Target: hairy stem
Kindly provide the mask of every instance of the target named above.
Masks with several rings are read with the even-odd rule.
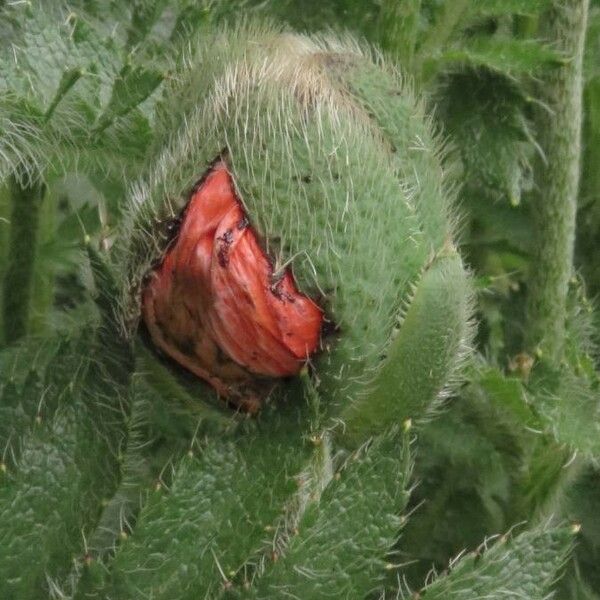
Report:
[[[3,307],[4,340],[8,345],[26,334],[28,327],[38,232],[40,210],[45,193],[45,185],[39,181],[24,183],[16,176],[12,176],[9,183],[9,192],[11,204],[10,231],[10,238],[8,252],[8,261],[3,284]]]
[[[539,348],[553,360],[560,360],[564,337],[566,300],[569,280],[572,274],[575,224],[581,148],[582,94],[582,62],[589,0],[555,0],[542,19],[542,30],[549,41],[565,54],[565,64],[548,74],[541,90],[541,99],[545,107],[538,110],[537,123],[540,144],[545,157],[536,170],[538,192],[532,206],[535,252],[528,299],[528,329],[526,333],[526,342],[530,348]]]

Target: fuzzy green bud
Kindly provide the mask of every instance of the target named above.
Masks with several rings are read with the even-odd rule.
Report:
[[[442,252],[452,231],[451,207],[440,156],[440,146],[421,105],[399,74],[372,51],[350,39],[294,35],[268,29],[248,27],[215,35],[199,44],[172,79],[160,115],[165,140],[145,180],[135,187],[119,253],[123,287],[121,302],[123,328],[133,332],[139,320],[142,291],[149,275],[174,239],[169,227],[180,217],[198,181],[218,158],[225,162],[239,200],[271,263],[274,282],[286,272],[292,272],[298,291],[321,307],[325,322],[318,351],[305,357],[312,367],[320,395],[331,405],[347,406],[363,396],[382,368],[393,328],[398,325],[398,317],[434,256]],[[461,293],[468,294],[460,260],[455,267],[458,278],[438,278],[436,291],[441,299],[461,284]],[[462,310],[450,347],[438,348],[442,354],[459,352],[455,339],[464,333],[468,310]],[[438,366],[439,357],[424,350],[419,372],[428,372],[427,360]],[[429,303],[426,310],[446,312],[445,302]],[[406,389],[398,388],[397,404],[405,402]],[[443,314],[423,315],[423,322],[443,318]],[[440,381],[450,375],[451,368],[437,376]]]

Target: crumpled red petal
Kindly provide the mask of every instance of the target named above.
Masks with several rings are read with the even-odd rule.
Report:
[[[298,291],[291,271],[287,268],[279,279],[275,280],[271,263],[261,247],[236,194],[232,179],[224,162],[218,160],[196,188],[185,210],[177,237],[144,287],[142,299],[142,315],[154,344],[183,366],[211,384],[220,395],[252,411],[261,403],[255,386],[257,377],[277,378],[297,374],[318,345],[324,313],[311,299]]]

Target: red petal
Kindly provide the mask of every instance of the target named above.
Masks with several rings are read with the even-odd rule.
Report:
[[[298,291],[291,272],[287,269],[278,281],[273,281],[272,265],[262,249],[239,201],[236,196],[233,183],[224,162],[217,162],[194,193],[186,209],[176,241],[170,248],[143,292],[143,317],[155,344],[185,367],[211,383],[221,395],[230,396],[235,387],[252,381],[254,375],[277,377],[295,375],[318,345],[323,316],[322,312],[314,302]]]

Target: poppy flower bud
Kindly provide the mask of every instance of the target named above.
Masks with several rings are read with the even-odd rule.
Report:
[[[377,388],[378,373],[396,373],[386,356],[418,356],[408,348],[413,343],[422,359],[418,372],[431,379],[423,388],[428,396],[442,387],[455,362],[468,318],[463,266],[449,242],[452,235],[452,209],[439,144],[422,107],[400,76],[372,51],[348,39],[305,37],[257,27],[245,27],[204,37],[169,80],[156,125],[164,140],[149,172],[133,191],[118,251],[123,286],[121,315],[126,332],[134,332],[142,319],[155,346],[212,385],[221,397],[254,411],[280,378],[296,374],[308,360],[321,397],[331,406],[357,405]],[[394,336],[413,300],[421,307],[405,336]],[[424,276],[441,254],[454,254],[440,266],[440,275]],[[417,398],[419,392],[412,383],[401,388]],[[396,338],[406,346],[402,352],[391,351]],[[423,349],[418,334],[429,323]],[[427,282],[426,294],[416,293],[420,281]],[[380,397],[395,399],[393,388]]]

